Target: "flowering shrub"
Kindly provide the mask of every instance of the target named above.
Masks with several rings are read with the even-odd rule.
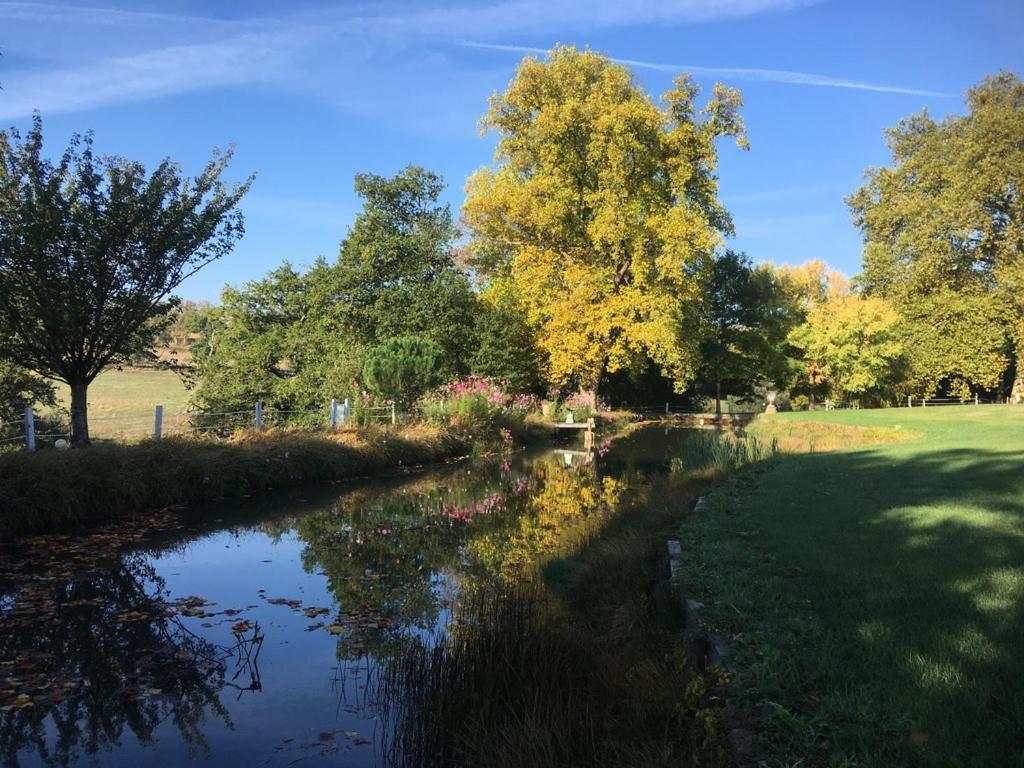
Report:
[[[486,377],[471,376],[446,384],[422,397],[418,406],[425,417],[445,423],[469,439],[485,439],[496,437],[506,443],[510,443],[517,428],[521,426],[526,415],[540,406],[537,399],[529,395],[514,395],[507,392],[504,383]]]

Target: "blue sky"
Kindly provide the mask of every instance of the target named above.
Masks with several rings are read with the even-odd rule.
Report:
[[[216,299],[223,284],[255,279],[285,260],[304,265],[320,255],[333,257],[359,206],[351,181],[359,170],[390,174],[411,162],[439,172],[448,182],[447,200],[458,209],[466,176],[492,159],[493,137],[480,137],[476,125],[491,92],[504,88],[525,52],[561,42],[588,46],[631,64],[646,89],[661,94],[678,71],[690,70],[706,89],[719,80],[742,89],[751,151],[721,144],[721,192],[736,222],[737,236],[730,244],[759,260],[795,263],[818,257],[851,274],[858,270],[860,245],[842,198],[857,186],[865,167],[888,161],[881,129],[926,106],[937,115],[963,110],[962,91],[998,68],[1024,73],[1024,4],[1018,0],[911,2],[767,0],[496,0],[489,2],[344,3],[170,0],[134,3],[13,3],[0,1],[0,124],[26,127],[33,109],[41,111],[50,152],[59,153],[72,132],[94,129],[98,149],[154,164],[169,155],[191,173],[199,171],[214,146],[236,146],[232,172],[237,179],[256,171],[257,180],[244,205],[248,233],[232,254],[190,279],[179,292],[186,298]]]

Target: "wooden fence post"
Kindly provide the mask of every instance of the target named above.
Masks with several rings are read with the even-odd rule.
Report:
[[[338,419],[338,403],[336,399],[332,399],[330,405],[330,413],[329,417],[330,423],[330,427],[332,431],[336,430]]]
[[[163,405],[155,405],[154,426],[154,431],[153,435],[155,440],[159,441],[162,435]]]
[[[263,424],[263,406],[262,402],[258,401],[255,404],[255,426],[257,429],[262,428]]]
[[[27,452],[34,452],[36,449],[36,443],[34,419],[34,413],[31,405],[25,407],[24,416],[24,420],[26,447]]]

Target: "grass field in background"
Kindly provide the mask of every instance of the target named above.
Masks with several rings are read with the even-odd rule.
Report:
[[[169,427],[172,422],[171,416],[186,409],[190,393],[185,388],[179,376],[174,371],[146,368],[124,368],[120,370],[111,369],[99,375],[88,390],[89,419],[90,435],[95,438],[110,438],[125,439],[140,438],[152,432],[155,406],[162,404]],[[59,405],[66,410],[70,405],[70,390],[65,384],[57,383]]]
[[[731,638],[741,701],[760,732],[764,765],[957,766],[1023,766],[1024,754],[1024,408],[994,405],[781,414],[765,417],[758,428],[770,433],[827,435],[845,425],[887,435],[910,430],[912,439],[836,451],[782,455],[742,472],[711,495],[704,510],[689,517],[682,528],[690,588],[707,600],[710,619]]]

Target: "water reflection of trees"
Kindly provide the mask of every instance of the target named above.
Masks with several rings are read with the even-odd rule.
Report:
[[[550,456],[513,467],[508,464],[476,465],[442,478],[429,478],[386,493],[367,491],[346,494],[329,508],[293,520],[294,530],[305,545],[302,556],[305,569],[324,573],[342,611],[371,608],[385,620],[376,624],[356,623],[338,645],[339,658],[357,658],[369,650],[384,658],[397,650],[408,633],[422,634],[436,627],[450,601],[442,586],[457,583],[456,593],[467,593],[498,582],[517,580],[545,554],[555,553],[566,539],[585,535],[601,512],[614,507],[623,491],[623,481],[599,476],[593,464],[566,466],[561,456]]]
[[[228,715],[217,696],[225,681],[226,661],[233,651],[209,643],[188,630],[161,597],[165,585],[142,555],[127,555],[105,569],[78,580],[38,576],[15,583],[3,599],[0,638],[0,752],[6,765],[18,765],[20,751],[36,751],[45,764],[65,766],[86,755],[117,746],[128,731],[142,744],[152,743],[157,728],[169,720],[191,752],[207,750],[202,727],[209,713],[230,725]]]

